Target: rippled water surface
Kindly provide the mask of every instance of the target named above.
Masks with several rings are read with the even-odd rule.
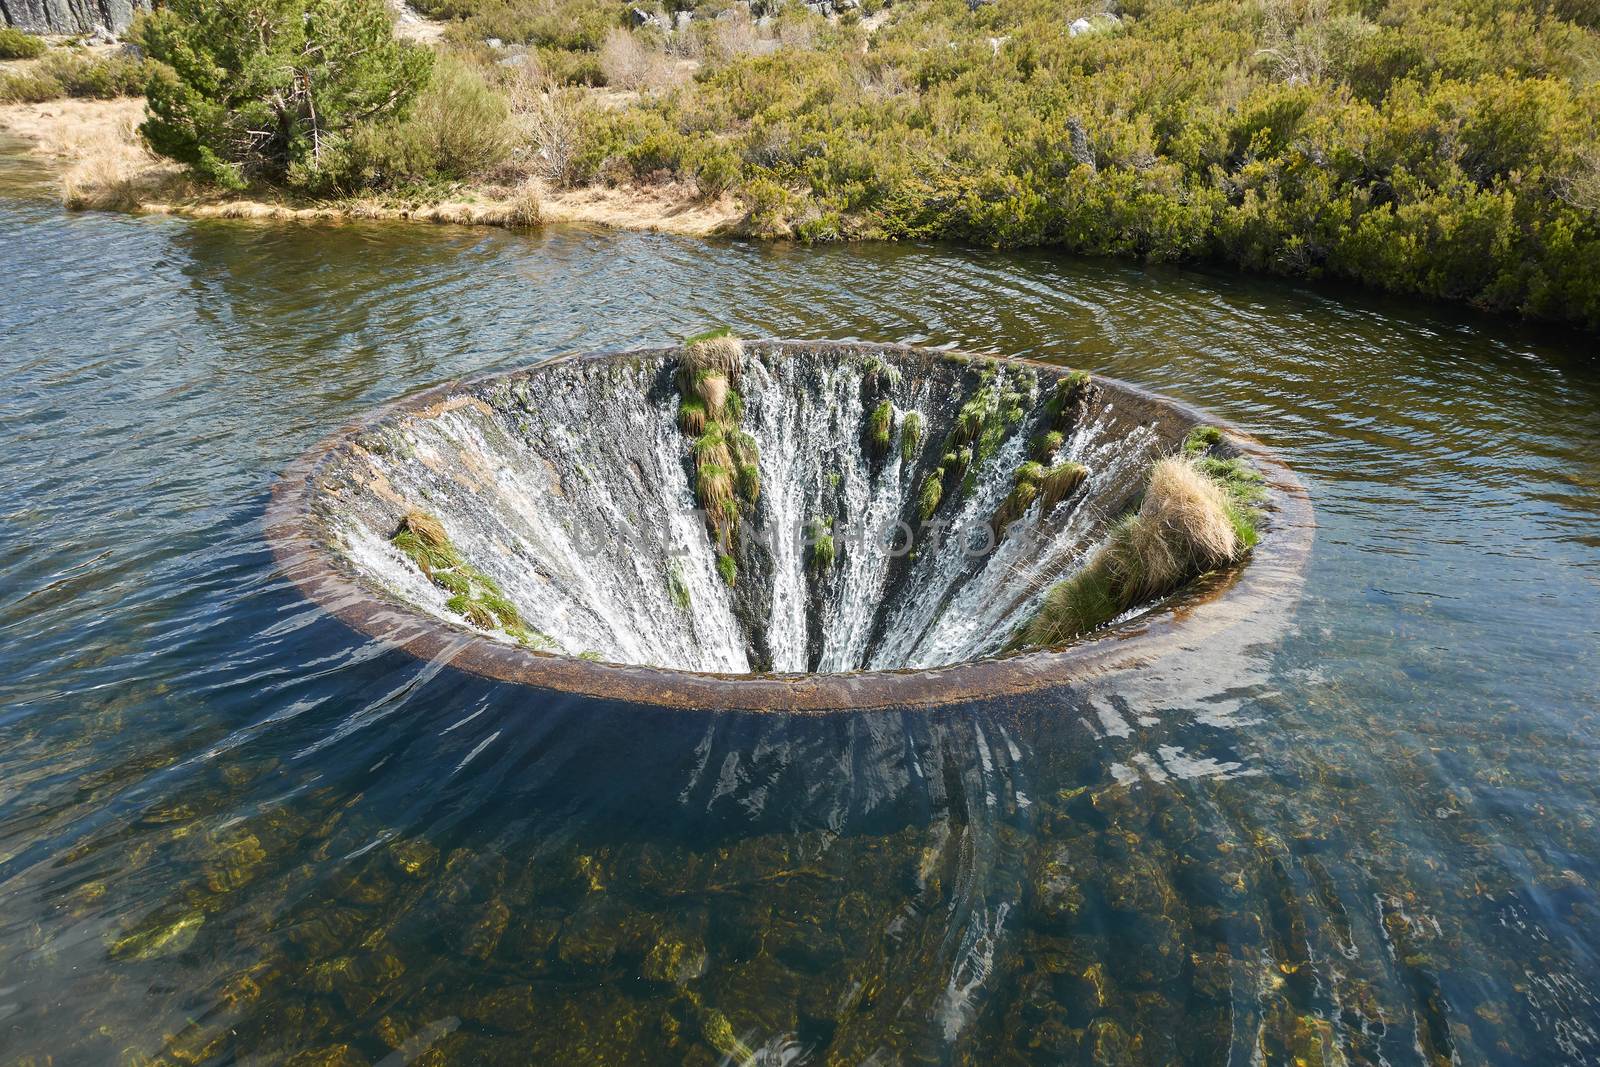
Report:
[[[61,213],[14,152],[0,172],[0,1062],[505,1063],[1553,1063],[1600,1061],[1600,377],[1590,341],[1400,301],[1129,265],[909,247],[805,250],[554,229],[535,235],[397,226],[294,227]],[[1320,522],[1302,602],[1286,626],[1265,619],[1259,646],[1208,648],[1038,704],[824,719],[656,714],[496,685],[365,642],[303,601],[276,571],[262,540],[262,514],[275,474],[332,427],[384,400],[452,376],[587,348],[664,342],[723,319],[750,335],[906,341],[1026,354],[1121,376],[1216,411],[1276,446],[1306,479]]]

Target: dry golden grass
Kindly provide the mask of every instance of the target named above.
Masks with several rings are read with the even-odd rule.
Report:
[[[40,104],[0,105],[0,129],[35,142],[35,152],[52,160],[59,168],[58,186],[63,204],[72,209],[133,210],[149,196],[168,195],[185,184],[179,168],[150,154],[138,139],[137,128],[143,116],[143,101],[117,98],[113,100],[58,100]]]
[[[722,374],[730,382],[738,381],[744,353],[742,342],[735,336],[719,336],[697,341],[687,346],[683,359],[684,368],[689,375],[698,376],[702,371]]]
[[[140,211],[193,217],[283,221],[366,219],[480,226],[525,227],[544,222],[579,222],[610,227],[702,236],[734,229],[743,213],[731,200],[697,203],[695,190],[666,188],[567,190],[552,197],[535,181],[524,181],[508,189],[469,190],[469,198],[411,207],[365,200],[306,205],[233,196],[223,199],[195,188],[178,165],[152,156],[136,134],[144,112],[143,99],[124,98],[112,100],[65,100],[39,104],[0,105],[0,130],[34,142],[36,152],[58,165],[62,201],[72,208]]]
[[[542,198],[539,182],[529,179],[516,187],[506,201],[507,215],[505,225],[515,228],[531,228],[539,225],[542,220]]]
[[[729,390],[728,378],[724,374],[708,370],[697,372],[694,377],[693,387],[696,395],[702,402],[712,419],[720,419],[723,413]]]
[[[1125,536],[1111,544],[1108,562],[1118,587],[1121,610],[1169,592],[1190,578],[1236,558],[1239,550],[1236,532],[1228,514],[1226,489],[1182,457],[1168,457],[1154,464],[1144,498],[1135,520],[1127,525]]]
[[[448,537],[439,519],[428,513],[418,510],[410,510],[403,516],[398,526],[397,533],[408,532],[414,535],[424,544],[430,547],[439,547],[448,543]]]
[[[1204,572],[1237,560],[1245,551],[1230,515],[1227,489],[1184,457],[1167,457],[1153,465],[1145,495],[1138,512],[1119,522],[1099,549],[1080,570],[1051,589],[1039,611],[1018,636],[1023,645],[1054,646],[1095,629],[1132,608],[1169,593]]]

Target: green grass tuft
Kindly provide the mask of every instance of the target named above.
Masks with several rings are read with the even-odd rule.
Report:
[[[728,587],[735,587],[738,571],[737,564],[733,557],[726,553],[720,553],[717,559],[717,570]]]
[[[761,484],[758,464],[753,463],[740,463],[737,469],[736,476],[736,484],[739,496],[749,504],[755,504],[759,497]]]
[[[453,594],[464,595],[470,594],[471,584],[465,576],[453,570],[440,570],[433,573],[431,577],[435,585]]]
[[[892,437],[892,428],[894,411],[892,401],[884,400],[873,409],[868,418],[868,437],[874,451],[880,455],[886,454],[890,448]]]
[[[901,429],[901,450],[905,457],[912,458],[920,446],[925,432],[925,422],[923,417],[918,411],[912,411],[907,413],[902,422]]]
[[[1213,447],[1221,443],[1223,435],[1219,427],[1203,425],[1193,429],[1186,438],[1182,449],[1184,454],[1190,456],[1197,456],[1209,451]]]
[[[688,612],[691,608],[691,593],[680,564],[675,561],[669,565],[667,576],[669,592],[673,602],[680,611]]]
[[[705,431],[709,421],[709,414],[703,401],[693,396],[679,398],[678,423],[681,432],[687,436],[697,437]]]
[[[814,569],[818,571],[826,571],[833,566],[836,556],[836,548],[834,539],[831,534],[824,534],[817,537],[811,548],[811,562]]]
[[[919,494],[919,515],[923,521],[927,521],[937,510],[943,498],[943,480],[946,472],[940,468],[926,476]]]
[[[1040,514],[1041,518],[1053,510],[1057,503],[1065,499],[1087,479],[1089,472],[1088,468],[1080,463],[1067,461],[1045,470],[1039,480],[1042,500]]]
[[[554,646],[554,642],[544,635],[529,629],[522,623],[518,610],[492,578],[468,564],[449,541],[442,524],[436,517],[420,511],[410,511],[403,517],[390,542],[414,563],[432,583],[449,594],[445,607],[482,630],[501,630],[523,644],[542,648]]]
[[[1035,460],[1042,462],[1048,462],[1062,446],[1064,442],[1064,436],[1060,431],[1052,430],[1037,435],[1032,442],[1032,455]]]

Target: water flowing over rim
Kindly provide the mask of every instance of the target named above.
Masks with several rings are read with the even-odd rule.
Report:
[[[1206,642],[1264,638],[1259,617],[1297,603],[1316,524],[1308,494],[1295,473],[1264,444],[1225,421],[1120,380],[1094,375],[1096,385],[1140,404],[1161,407],[1191,421],[1221,427],[1229,444],[1250,459],[1263,477],[1266,491],[1264,535],[1245,562],[1227,572],[1205,576],[1140,614],[1059,649],[1027,651],[936,667],[839,673],[725,674],[599,662],[508,645],[435,619],[366,583],[345,557],[332,550],[312,508],[316,477],[323,464],[355,435],[397,415],[427,415],[451,397],[482,384],[565,364],[667,354],[677,349],[668,347],[561,355],[522,367],[453,380],[386,403],[319,442],[291,465],[274,486],[265,516],[265,534],[278,565],[303,595],[357,631],[426,661],[438,662],[488,678],[551,691],[681,710],[820,713],[897,708],[924,708],[1030,694],[1117,671],[1141,668],[1172,652]],[[1031,368],[1058,376],[1064,367],[1025,359],[895,345],[847,342],[852,349]],[[791,353],[821,350],[844,342],[762,341]]]

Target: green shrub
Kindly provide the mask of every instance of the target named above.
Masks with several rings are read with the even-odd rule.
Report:
[[[47,48],[46,42],[41,39],[10,27],[0,27],[0,60],[33,59],[42,56]]]
[[[551,47],[539,47],[536,53],[542,68],[548,76],[558,84],[563,85],[597,87],[606,85],[606,78],[600,64],[598,53],[594,51]]]
[[[404,118],[359,128],[351,138],[349,173],[342,177],[345,184],[372,186],[410,185],[438,181],[463,181],[486,174],[506,161],[513,145],[507,100],[489,86],[477,69],[444,55],[435,64],[433,74]]]
[[[60,98],[66,95],[65,87],[54,78],[37,71],[0,74],[0,103],[40,103]]]
[[[55,51],[39,63],[38,72],[59,82],[65,95],[82,98],[106,99],[142,94],[150,74],[150,66],[145,60],[126,55],[116,55],[100,58],[68,51]]]
[[[722,20],[697,20],[686,37],[706,52],[696,83],[609,115],[584,159],[585,176],[627,180],[659,172],[735,191],[748,209],[747,230],[759,237],[949,239],[993,246],[1051,245],[1083,253],[1166,261],[1211,260],[1262,271],[1359,283],[1600,326],[1600,90],[1591,73],[1600,45],[1588,3],[1375,0],[1364,5],[1257,4],[1243,0],[1125,5],[1121,30],[1071,38],[1058,8],[1045,0],[1008,0],[972,11],[951,0],[919,0],[912,16],[894,19],[869,38],[790,13],[783,26],[806,31],[774,52],[716,40]]]
[[[71,51],[53,51],[29,70],[0,75],[0,102],[37,103],[66,97],[104,99],[141,94],[152,69],[144,60],[122,55],[99,58]]]

